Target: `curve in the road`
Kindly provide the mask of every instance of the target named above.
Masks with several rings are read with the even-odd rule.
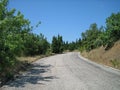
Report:
[[[97,64],[86,59],[81,56],[80,56],[78,52],[73,52],[71,53],[61,54],[45,58],[39,60],[33,63],[33,65],[31,69],[21,75],[13,81],[8,82],[8,83],[1,88],[1,90],[120,90],[120,72],[117,70],[112,69],[108,67],[106,67],[102,65]]]

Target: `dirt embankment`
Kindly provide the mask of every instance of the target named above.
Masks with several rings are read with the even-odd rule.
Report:
[[[120,69],[120,41],[116,42],[112,48],[106,51],[104,47],[101,47],[93,50],[89,52],[85,52],[85,51],[81,53],[83,56],[89,59],[98,63],[110,66],[115,68]]]

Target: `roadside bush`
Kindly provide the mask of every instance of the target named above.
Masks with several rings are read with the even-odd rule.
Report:
[[[112,65],[116,68],[120,68],[120,61],[115,59],[116,60],[111,60]]]

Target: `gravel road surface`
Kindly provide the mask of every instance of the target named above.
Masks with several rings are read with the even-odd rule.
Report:
[[[120,71],[112,68],[97,64],[86,59],[80,56],[81,55],[77,52],[73,52],[71,53],[61,54],[45,58],[39,60],[33,63],[32,68],[26,72],[21,75],[13,81],[11,81],[7,84],[3,86],[0,90],[120,90]]]

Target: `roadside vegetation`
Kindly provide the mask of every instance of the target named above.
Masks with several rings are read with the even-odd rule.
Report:
[[[34,33],[33,32],[33,26],[31,26],[30,21],[24,17],[24,16],[21,12],[16,10],[17,9],[12,9],[10,10],[7,8],[9,0],[0,0],[0,85],[11,78],[14,77],[15,73],[18,73],[21,69],[25,69],[30,63],[40,58],[55,54],[56,53],[61,53],[65,50],[67,50],[71,48],[72,47],[71,51],[72,50],[75,48],[71,46],[74,45],[74,41],[70,46],[68,46],[69,44],[68,42],[64,42],[62,38],[63,37],[59,35],[57,36],[53,36],[52,44],[48,42],[46,37],[41,33],[39,35]],[[38,27],[40,23],[41,24],[40,22],[35,26]]]
[[[102,26],[99,29],[96,23],[91,24],[89,29],[82,33],[80,38],[75,41],[72,42],[64,41],[62,36],[61,35],[53,36],[52,40],[52,44],[48,42],[46,37],[41,33],[39,35],[34,33],[33,32],[33,26],[31,26],[30,21],[24,17],[24,16],[21,12],[14,9],[9,10],[7,7],[8,5],[8,0],[0,0],[0,84],[7,80],[8,80],[12,77],[14,77],[14,74],[21,70],[22,68],[26,68],[29,64],[30,63],[40,58],[51,55],[58,53],[57,54],[70,51],[78,50],[82,52],[86,52],[86,55],[94,50],[94,49],[102,47],[105,51],[111,50],[115,43],[120,40],[120,12],[111,14],[111,16],[106,19],[106,27]],[[114,68],[119,68],[120,66],[120,62],[119,64],[120,58],[111,58],[110,61],[112,66],[116,67]],[[120,47],[116,50],[120,51]],[[39,23],[35,26],[39,27],[37,26],[41,23]],[[118,56],[120,53],[119,51],[117,54]],[[102,54],[101,57],[102,59]]]
[[[109,49],[110,50],[105,50],[105,47],[102,46],[98,48],[92,50],[88,52],[84,51],[81,53],[82,55],[83,56],[90,59],[91,60],[100,64],[106,65],[112,67],[119,69],[120,69],[120,41],[118,41],[113,45],[114,46]]]
[[[8,10],[7,6],[8,4],[8,0],[0,0],[0,83],[2,83],[15,75],[13,74],[19,71],[18,70],[24,63],[16,59],[18,58],[15,57],[27,56],[44,55],[49,54],[49,49],[50,45],[46,38],[45,38],[43,34],[35,35],[37,34],[32,33],[33,28],[30,24],[30,22],[29,20],[24,18],[24,16],[20,11],[16,11],[15,9]]]
[[[120,12],[116,13],[112,13],[111,16],[109,16],[106,20],[106,27],[100,26],[102,27],[98,28],[96,23],[90,25],[90,28],[85,32],[81,34],[82,38],[81,43],[82,43],[80,47],[80,51],[82,52],[82,55],[90,59],[103,64],[111,66],[115,68],[116,68],[120,69],[120,42],[119,44],[120,40]]]

